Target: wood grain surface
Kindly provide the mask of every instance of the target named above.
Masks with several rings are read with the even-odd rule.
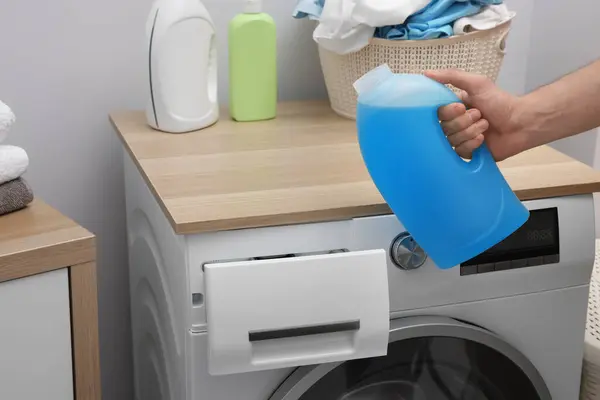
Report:
[[[75,400],[101,400],[100,360],[99,355],[98,320],[97,290],[96,267],[95,261],[73,266],[69,269],[71,296],[71,310],[74,372]]]
[[[210,128],[185,134],[172,134],[156,131],[147,126],[143,111],[128,111],[112,113],[110,118],[124,145],[177,233],[182,234],[288,224],[327,221],[391,213],[371,180],[364,166],[357,143],[355,122],[335,115],[325,101],[281,103],[275,120],[246,123],[233,122],[224,110],[220,121]],[[600,192],[600,172],[548,147],[541,147],[519,155],[500,164],[507,180],[521,200]]]
[[[0,282],[83,263],[95,260],[95,239],[92,234],[37,198],[25,209],[12,213],[0,216]]]

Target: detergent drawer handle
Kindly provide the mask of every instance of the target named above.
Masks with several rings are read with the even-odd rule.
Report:
[[[255,342],[269,340],[297,337],[322,334],[342,332],[357,331],[360,329],[360,320],[354,320],[352,321],[319,325],[306,326],[271,330],[250,331],[248,335],[250,342]]]
[[[388,257],[385,248],[367,250],[305,255],[290,257],[246,260],[204,264],[204,277],[196,292],[204,291],[208,339],[208,367],[211,375],[226,375],[243,372],[251,372],[383,356],[387,354],[390,320],[388,268]],[[334,243],[324,248],[339,248]]]

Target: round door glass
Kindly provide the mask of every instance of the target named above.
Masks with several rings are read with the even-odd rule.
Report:
[[[354,360],[342,363],[318,381],[301,396],[299,400],[542,400],[533,384],[520,367],[507,357],[497,351],[482,344],[458,338],[446,337],[424,337],[390,343],[387,356],[375,358]]]

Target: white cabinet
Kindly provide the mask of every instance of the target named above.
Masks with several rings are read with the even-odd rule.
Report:
[[[96,248],[94,235],[40,200],[36,198],[26,209],[0,216],[0,400],[101,400],[98,337],[96,266],[95,261]]]
[[[0,399],[13,400],[73,400],[72,344],[71,337],[69,285],[68,269],[64,268],[58,270],[0,283]]]

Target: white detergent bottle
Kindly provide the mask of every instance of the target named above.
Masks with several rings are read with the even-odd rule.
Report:
[[[208,12],[200,0],[157,0],[154,4],[147,23],[147,57],[149,72],[150,97],[146,111],[147,123],[155,129],[172,133],[180,133],[202,129],[215,123],[219,117],[219,110],[217,98],[217,57],[214,25]]]

